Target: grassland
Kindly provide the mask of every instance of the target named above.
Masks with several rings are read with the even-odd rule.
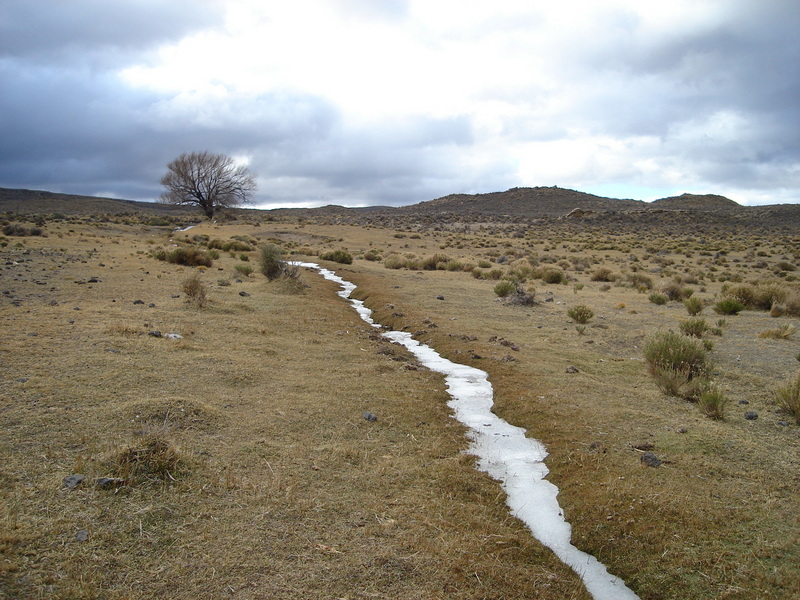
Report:
[[[0,598],[587,598],[580,582],[507,513],[499,486],[472,467],[463,430],[448,414],[443,381],[371,331],[319,276],[305,272],[302,289],[258,274],[257,247],[273,242],[297,258],[314,259],[321,253],[343,249],[355,257],[351,265],[324,263],[358,285],[356,292],[385,324],[412,332],[451,359],[487,370],[496,391],[496,412],[547,444],[549,468],[578,547],[595,555],[644,599],[793,598],[800,578],[800,430],[793,417],[779,410],[773,392],[800,368],[796,336],[760,336],[765,331],[796,325],[798,240],[790,231],[766,238],[743,231],[648,228],[632,231],[553,220],[540,224],[470,219],[363,219],[356,224],[334,216],[248,212],[233,220],[173,233],[173,221],[133,215],[8,215],[6,221],[44,234],[0,238],[1,279],[0,482]],[[722,419],[710,419],[692,402],[663,394],[648,373],[641,349],[654,332],[678,329],[690,316],[680,298],[701,299],[714,384],[730,399]],[[770,285],[783,292],[766,310],[754,305],[734,316],[717,316],[712,306],[725,296],[763,293]],[[195,268],[156,259],[178,247],[216,251],[212,266]],[[504,278],[535,297],[534,304],[514,305],[493,291]],[[208,286],[205,306],[188,304],[181,284],[194,273]],[[162,468],[149,470],[133,460],[157,449]],[[590,307],[595,316],[580,325],[567,315],[577,305]],[[663,464],[649,468],[639,459],[652,451]],[[76,473],[86,479],[71,490],[63,480]],[[239,241],[252,250],[225,250],[225,243]],[[664,305],[651,302],[653,292],[669,297]],[[95,484],[100,477],[116,478],[103,489]]]

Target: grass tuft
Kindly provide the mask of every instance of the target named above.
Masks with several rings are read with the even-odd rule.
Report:
[[[798,425],[800,425],[800,371],[795,378],[777,389],[775,393],[775,398],[781,411],[793,417]]]

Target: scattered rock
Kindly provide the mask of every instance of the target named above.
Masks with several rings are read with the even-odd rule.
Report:
[[[75,535],[75,537],[76,541],[80,542],[84,542],[88,540],[89,536],[89,534],[87,530],[79,530]]]
[[[379,419],[378,418],[374,413],[368,411],[364,411],[362,415],[364,419],[370,422],[375,422]]]
[[[632,444],[631,447],[637,450],[645,452],[654,450],[655,446],[652,442],[647,441],[637,444]]]
[[[746,420],[754,420],[758,419],[758,413],[754,411],[749,411],[745,412],[744,416]]]
[[[565,369],[566,374],[567,373],[579,373],[579,371],[575,366],[571,365]]]
[[[244,291],[239,291],[239,295],[242,297],[249,297],[250,295],[250,294]]]
[[[645,465],[651,467],[656,467],[661,466],[662,462],[654,453],[650,452],[645,452],[640,456],[640,461]]]
[[[108,489],[114,487],[118,487],[126,484],[125,480],[119,478],[107,477],[101,477],[96,480],[96,487],[103,489]]]
[[[80,474],[75,474],[64,478],[63,483],[67,489],[73,489],[79,486],[85,480],[85,476]]]

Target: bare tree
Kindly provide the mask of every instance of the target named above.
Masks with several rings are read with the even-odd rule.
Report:
[[[160,181],[168,190],[161,195],[160,200],[165,203],[180,205],[198,205],[209,219],[213,218],[216,211],[221,208],[237,206],[247,201],[256,189],[255,178],[245,166],[237,165],[232,158],[221,154],[215,154],[206,151],[198,153],[184,153],[167,165],[168,171]]]

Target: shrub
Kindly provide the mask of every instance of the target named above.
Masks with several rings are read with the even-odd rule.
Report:
[[[729,403],[729,399],[722,390],[714,386],[709,386],[706,390],[701,393],[698,399],[698,406],[703,413],[711,419],[720,420],[724,418],[725,409]]]
[[[201,309],[207,303],[207,289],[205,284],[196,272],[182,283],[182,290],[186,297],[187,302]]]
[[[253,247],[247,242],[239,240],[230,240],[224,241],[219,239],[215,239],[208,242],[208,249],[218,249],[227,252],[245,252],[252,251]]]
[[[249,265],[238,264],[233,268],[240,274],[248,278],[254,271],[253,267]]]
[[[626,280],[636,289],[640,291],[651,290],[653,287],[653,281],[651,277],[643,273],[635,272],[626,275]]]
[[[595,270],[591,276],[591,281],[604,282],[610,282],[616,279],[613,274],[610,268],[606,267],[600,267]]]
[[[353,258],[351,254],[344,250],[340,249],[327,252],[319,255],[320,259],[334,262],[342,264],[352,264]]]
[[[793,417],[798,425],[800,425],[800,372],[798,372],[793,381],[789,381],[784,385],[778,388],[775,393],[775,398],[781,411]]]
[[[588,323],[594,316],[594,311],[586,305],[576,305],[568,310],[568,316],[577,323],[582,324]]]
[[[19,237],[32,236],[43,236],[43,231],[38,227],[27,228],[19,224],[14,223],[4,226],[2,230],[2,233],[7,236],[15,236]]]
[[[709,327],[704,318],[691,318],[680,323],[679,327],[682,333],[685,335],[698,338],[702,338],[704,334],[708,331]]]
[[[699,298],[695,297],[691,297],[684,300],[684,306],[686,307],[687,311],[690,316],[695,316],[699,314],[703,310],[704,306],[704,302]]]
[[[735,298],[729,297],[730,298],[725,298],[719,301],[713,306],[713,310],[718,314],[731,316],[736,315],[743,310],[745,307],[743,303]]]
[[[436,269],[444,270],[446,266],[451,260],[446,254],[435,254],[432,256],[426,257],[422,259],[418,267],[423,270],[438,270]]]
[[[688,298],[692,295],[693,291],[692,289],[683,287],[678,281],[671,281],[663,286],[662,291],[670,300],[674,300],[681,301]]]
[[[273,244],[267,244],[261,248],[259,259],[261,273],[265,275],[270,281],[277,279],[282,275],[285,263],[283,259],[283,251],[277,246]]]
[[[188,247],[182,246],[168,252],[162,250],[155,253],[154,257],[160,260],[164,260],[169,263],[187,266],[201,266],[210,267],[213,263],[211,256],[206,252],[193,247]]]
[[[554,284],[558,284],[563,283],[566,279],[566,277],[562,270],[557,268],[547,268],[542,274],[542,280],[546,283]]]
[[[512,282],[508,280],[503,280],[496,284],[494,288],[494,293],[499,297],[503,298],[507,297],[511,293],[516,291],[516,285]]]
[[[368,250],[370,251],[365,252],[363,256],[365,260],[373,262],[378,261],[381,259],[380,254],[376,251],[372,250]]]
[[[648,300],[652,303],[658,305],[665,305],[668,301],[668,297],[661,293],[655,292],[648,295]]]
[[[398,254],[391,254],[384,259],[383,263],[385,268],[392,269],[399,269],[403,268],[407,266],[407,259]]]
[[[644,356],[649,371],[662,391],[668,394],[695,401],[708,387],[708,375],[710,368],[707,359],[707,351],[699,342],[673,332],[669,331],[652,335],[646,342],[644,348]]]

